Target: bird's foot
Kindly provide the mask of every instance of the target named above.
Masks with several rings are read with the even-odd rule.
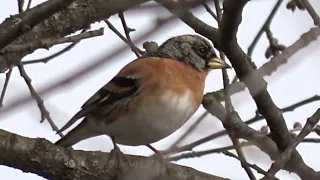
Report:
[[[120,166],[121,166],[122,163],[127,163],[129,161],[123,152],[117,147],[113,149],[110,152],[110,158],[108,159],[113,160],[115,159],[117,162],[119,167]]]
[[[161,166],[166,167],[168,162],[165,158],[163,154],[157,150],[152,146],[149,144],[146,145],[146,146],[153,151],[156,155],[161,165]]]
[[[116,143],[115,137],[113,136],[111,136],[111,139],[114,147],[110,152],[110,160],[115,159],[117,160],[118,164],[118,166],[121,166],[121,163],[125,162],[127,163],[129,161],[122,152]]]

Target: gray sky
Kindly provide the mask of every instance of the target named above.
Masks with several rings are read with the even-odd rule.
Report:
[[[320,75],[319,69],[320,65],[319,59],[320,55],[319,40],[307,47],[291,58],[288,63],[280,68],[270,77],[265,78],[268,82],[268,89],[274,102],[281,108],[320,93],[319,79]],[[105,36],[84,40],[71,51],[53,60],[47,64],[26,65],[26,71],[32,79],[32,83],[36,89],[58,80],[68,75],[92,61],[96,60],[102,55],[111,53],[114,49],[124,44],[104,23],[96,23],[92,25],[92,29],[105,28]],[[108,64],[102,66],[95,72],[90,74],[80,82],[72,83],[56,92],[44,97],[45,104],[59,128],[76,113],[84,102],[103,85],[107,82],[126,64],[134,59],[135,55],[128,49],[125,53],[117,58],[112,65]],[[28,137],[42,137],[54,142],[59,138],[51,129],[48,123],[39,124],[40,116],[36,103],[32,102],[17,110],[1,119],[0,128]],[[307,12],[297,10],[294,14],[285,8],[286,3],[283,3],[271,26],[272,31],[282,44],[289,45],[296,41],[302,33],[306,32],[313,26],[313,22]],[[227,157],[222,154],[214,154],[206,156],[178,161],[177,163],[189,166],[201,171],[237,180],[249,179],[237,160]],[[238,33],[238,41],[245,51],[264,22],[276,1],[258,1],[248,3],[243,14],[243,20]],[[253,117],[256,109],[254,102],[247,91],[233,95],[233,102],[242,119],[245,120]],[[13,72],[4,103],[5,106],[15,99],[30,93],[15,67]],[[209,115],[183,143],[194,141],[221,129],[223,125],[215,118]],[[133,14],[126,13],[127,21],[129,26],[137,30],[131,34],[133,38],[144,32],[152,20],[156,18],[155,13]],[[319,108],[320,102],[316,102],[297,109],[293,112],[284,114],[289,128],[292,128],[293,123],[298,121],[304,124],[305,120]],[[170,26],[146,41],[152,40],[161,43],[170,37],[195,32],[180,21],[175,21],[174,26]],[[305,161],[308,165],[318,171],[320,170],[320,164],[316,156],[320,149],[319,144],[300,144],[297,148]],[[112,144],[108,136],[102,136],[83,141],[74,146],[76,149],[110,151]],[[243,148],[249,161],[267,170],[271,163],[270,159],[255,147]],[[0,176],[7,180],[12,179],[37,180],[44,179],[36,175],[24,173],[16,169],[0,166]],[[189,126],[205,111],[201,106],[196,114],[179,130],[170,136],[154,144],[157,149],[165,149]],[[253,59],[259,67],[266,62],[264,55],[268,42],[264,34],[253,54]],[[211,72],[207,80],[205,92],[221,89],[222,85],[221,71]],[[0,14],[1,21],[10,15],[16,14],[18,9],[15,1],[7,1],[2,3]],[[221,138],[195,148],[194,151],[214,148],[232,144],[228,138]],[[34,53],[24,58],[24,60],[29,60],[47,56],[61,49],[67,45],[59,45],[48,50],[38,50]],[[124,153],[143,155],[149,155],[153,153],[147,148],[142,146],[137,147],[119,146]],[[202,8],[194,13],[202,20],[216,26],[214,19]],[[299,179],[296,175],[281,171],[276,176],[283,180]],[[118,28],[123,29],[117,15],[110,19]],[[315,0],[310,1],[320,15],[320,3]],[[0,77],[0,88],[3,86],[5,76],[3,73]],[[259,128],[266,123],[262,121],[252,127]],[[41,0],[33,0],[33,6],[43,1]],[[229,71],[233,78],[234,72]],[[138,43],[139,48],[143,46]],[[161,11],[166,14],[166,10]]]

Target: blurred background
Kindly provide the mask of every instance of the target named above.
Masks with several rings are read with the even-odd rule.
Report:
[[[285,107],[320,93],[320,62],[319,39],[306,47],[289,59],[287,64],[283,65],[274,73],[270,76],[265,77],[271,97],[279,108]],[[125,44],[119,37],[112,32],[104,22],[92,24],[91,29],[98,29],[103,27],[105,35],[83,40],[71,50],[45,64],[41,63],[26,65],[25,68],[36,90],[71,75],[79,69],[111,53]],[[59,89],[42,97],[51,116],[58,127],[62,127],[80,108],[87,99],[109,80],[125,65],[136,58],[135,54],[128,47],[124,52],[109,60],[95,71],[87,74],[84,78],[71,82]],[[0,128],[27,137],[42,137],[54,142],[60,138],[51,128],[47,121],[40,123],[40,112],[35,101],[31,101],[3,116],[0,121]],[[281,44],[288,46],[295,42],[300,36],[314,26],[313,21],[307,11],[297,10],[293,12],[285,8],[288,1],[284,1],[271,24],[270,29]],[[192,167],[200,171],[232,179],[241,180],[249,179],[238,161],[222,154],[211,154],[204,156],[180,160],[175,163]],[[256,0],[248,3],[244,9],[243,18],[237,35],[239,43],[245,52],[260,29],[277,1],[273,0]],[[155,19],[167,17],[171,14],[164,7],[151,10],[131,11],[125,12],[126,19],[129,27],[136,29],[130,35],[134,39],[150,29]],[[154,41],[160,44],[170,37],[183,34],[195,34],[194,30],[189,27],[179,20],[175,20],[163,27],[149,38],[136,44],[141,50],[143,41]],[[209,114],[181,144],[188,144],[224,128],[218,119]],[[20,76],[18,69],[14,67],[4,102],[5,106],[18,99],[30,94],[28,87]],[[236,109],[243,120],[249,119],[255,116],[256,106],[247,90],[232,96],[232,100]],[[294,122],[305,123],[306,119],[313,114],[320,105],[319,101],[306,105],[284,114],[288,128],[292,129]],[[315,143],[301,143],[297,148],[307,165],[319,172],[320,166],[317,155],[320,150],[320,146]],[[111,140],[106,136],[101,136],[83,141],[75,145],[74,149],[93,150],[109,152],[112,148]],[[183,127],[170,136],[154,144],[158,150],[166,150],[189,127],[206,111],[201,106],[197,112]],[[261,167],[267,171],[272,162],[269,157],[254,147],[244,147],[244,151],[248,161]],[[35,180],[44,179],[39,176],[4,166],[0,166],[0,178],[8,180],[14,179]],[[253,52],[252,58],[255,63],[259,67],[268,61],[264,55],[269,43],[264,33]],[[205,93],[223,88],[221,71],[212,71],[206,81]],[[0,21],[18,12],[17,1],[12,1],[0,2]],[[196,147],[194,151],[223,147],[233,144],[226,136]],[[53,46],[49,51],[42,49],[25,57],[23,61],[36,59],[48,56],[66,47],[68,44]],[[201,6],[192,10],[195,15],[203,21],[217,28],[217,23],[202,5]],[[139,147],[119,146],[124,153],[147,156],[153,154],[148,148],[143,146]],[[282,180],[289,180],[300,179],[294,174],[290,174],[285,171],[279,171],[277,177]],[[110,22],[123,33],[120,19],[116,15],[109,18]],[[319,15],[320,13],[320,1],[309,0]],[[263,120],[251,125],[257,130],[267,123]],[[0,88],[4,83],[6,74],[0,74]],[[33,0],[31,7],[43,2],[42,0]],[[230,77],[234,77],[234,70],[228,70]],[[207,4],[214,9],[213,1]],[[317,137],[317,135],[311,134],[307,137]],[[262,176],[258,173],[257,178]]]

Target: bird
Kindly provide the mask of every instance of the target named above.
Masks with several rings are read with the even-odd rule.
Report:
[[[186,34],[169,38],[155,50],[149,52],[125,65],[111,80],[102,87],[90,98],[83,105],[80,111],[75,114],[57,133],[63,132],[80,119],[83,119],[78,125],[54,144],[67,148],[83,140],[97,136],[104,135],[108,135],[111,139],[114,147],[113,150],[119,150],[118,144],[132,146],[136,146],[145,145],[161,157],[161,154],[151,144],[165,138],[177,130],[188,121],[188,120],[197,110],[201,104],[204,91],[205,80],[210,70],[217,69],[231,68],[231,66],[217,56],[213,47],[206,39],[198,35],[192,34]]]

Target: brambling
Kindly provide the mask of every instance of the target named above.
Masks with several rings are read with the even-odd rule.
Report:
[[[206,77],[210,69],[215,69],[230,68],[230,66],[218,57],[210,43],[202,37],[195,35],[184,35],[171,38],[166,41],[154,51],[147,54],[133,61],[120,70],[116,76],[93,95],[90,99],[85,102],[80,111],[73,116],[58,132],[64,131],[81,118],[84,118],[81,123],[54,144],[65,147],[69,147],[85,139],[105,134],[111,137],[114,146],[114,150],[119,150],[117,144],[128,145],[132,146],[145,145],[159,155],[158,151],[150,145],[170,135],[178,129],[194,114],[201,104],[204,90],[204,85]]]

